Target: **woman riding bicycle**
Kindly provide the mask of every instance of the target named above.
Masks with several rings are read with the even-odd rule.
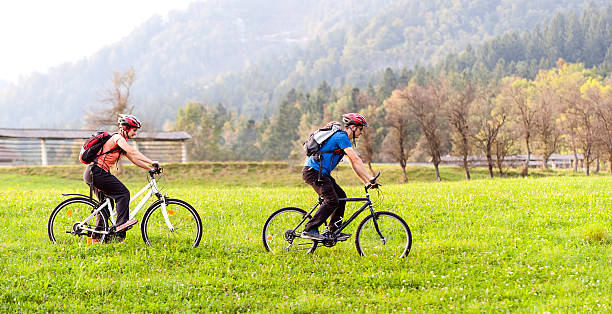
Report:
[[[354,141],[363,133],[363,128],[368,126],[364,117],[358,113],[348,113],[343,115],[344,132],[336,132],[326,141],[320,149],[321,153],[321,162],[311,156],[306,159],[302,172],[302,179],[311,186],[324,201],[314,215],[305,226],[302,237],[317,240],[325,240],[324,236],[319,233],[318,228],[329,218],[329,231],[333,232],[341,224],[345,209],[346,202],[337,200],[341,198],[346,198],[346,194],[331,175],[332,170],[336,167],[345,154],[348,157],[352,168],[356,175],[366,184],[377,184],[376,179],[370,176],[361,159],[353,149],[349,138]],[[350,234],[340,233],[337,240],[345,240],[349,238]]]
[[[125,232],[138,221],[135,219],[129,220],[129,212],[130,192],[123,183],[111,174],[110,170],[121,158],[124,155],[134,164],[144,169],[159,168],[159,162],[151,160],[132,146],[128,144],[127,140],[133,138],[142,125],[135,116],[131,115],[119,114],[118,121],[119,132],[113,135],[104,145],[100,153],[92,163],[86,167],[83,177],[85,182],[89,185],[115,201],[117,214],[115,229],[118,241],[123,241],[126,236]],[[99,239],[94,238],[93,241],[98,243]]]

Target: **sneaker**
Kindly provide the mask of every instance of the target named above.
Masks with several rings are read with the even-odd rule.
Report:
[[[351,235],[350,233],[345,233],[341,232],[341,233],[337,235],[336,239],[339,241],[345,241],[349,239]]]
[[[129,230],[132,226],[138,222],[138,220],[136,219],[132,219],[116,227],[115,231],[118,232]]]
[[[304,238],[309,239],[322,241],[326,238],[322,236],[317,229],[312,229],[314,230],[306,231],[306,230],[302,232],[301,237]]]

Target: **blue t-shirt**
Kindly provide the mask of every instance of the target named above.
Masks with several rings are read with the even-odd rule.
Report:
[[[344,148],[351,147],[351,143],[346,132],[340,131],[332,135],[324,144],[321,148],[321,151],[333,151],[338,149],[342,150],[341,154],[325,153],[321,154],[321,158],[322,160],[321,164],[323,169],[320,170],[322,174],[330,175],[332,170],[335,168],[342,158],[344,154]],[[303,165],[306,166],[311,167],[318,171],[320,167],[320,162],[315,160],[313,157],[308,157]]]

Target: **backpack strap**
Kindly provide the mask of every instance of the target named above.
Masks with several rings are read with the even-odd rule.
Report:
[[[103,155],[109,154],[117,151],[121,151],[122,154],[123,152],[123,150],[117,145],[118,146],[106,152],[101,153],[95,156],[97,157],[94,159],[94,163],[97,164],[98,158]],[[110,136],[112,137],[113,136],[119,133],[114,133]],[[103,146],[102,149],[103,151]],[[109,139],[110,141],[110,138]]]

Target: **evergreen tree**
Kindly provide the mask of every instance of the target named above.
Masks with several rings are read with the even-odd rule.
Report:
[[[287,94],[285,98],[280,104],[278,113],[274,116],[269,125],[264,136],[263,143],[264,154],[265,158],[275,160],[282,160],[287,159],[292,147],[292,142],[298,139],[297,129],[300,121],[301,113],[296,109],[297,93],[295,89],[291,89]]]
[[[382,99],[386,99],[390,97],[393,90],[395,90],[397,86],[397,78],[395,74],[391,68],[386,68],[384,72],[383,78],[381,84],[381,93]]]

